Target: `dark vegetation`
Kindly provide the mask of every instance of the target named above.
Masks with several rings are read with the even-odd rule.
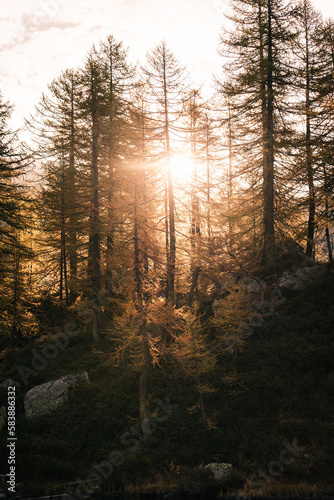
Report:
[[[279,459],[285,440],[292,444],[296,438],[299,446],[306,448],[293,463],[284,467],[284,471],[262,492],[293,496],[312,493],[316,496],[333,494],[332,457],[334,440],[333,417],[334,406],[333,335],[334,308],[332,298],[334,291],[334,278],[330,273],[326,279],[295,293],[258,331],[254,332],[238,356],[220,353],[215,371],[205,379],[216,390],[205,396],[206,410],[211,422],[210,427],[204,427],[201,421],[197,394],[192,383],[176,368],[167,363],[153,370],[149,385],[149,407],[152,412],[158,399],[165,401],[168,396],[172,404],[177,405],[165,421],[157,424],[156,430],[133,451],[134,444],[121,444],[124,433],[141,434],[138,410],[138,373],[125,361],[118,367],[106,365],[102,356],[92,351],[90,335],[83,331],[78,338],[72,339],[69,346],[36,377],[31,379],[31,386],[87,369],[92,384],[73,389],[69,401],[53,415],[29,421],[23,418],[22,390],[18,398],[18,475],[28,490],[34,493],[64,491],[66,483],[85,478],[94,470],[94,465],[105,461],[113,449],[124,454],[124,461],[103,484],[106,491],[165,493],[172,491],[218,493],[222,491],[230,494],[242,488],[246,480],[261,469],[268,473],[268,464]],[[15,363],[29,364],[32,348],[40,349],[47,338],[29,341],[25,347],[3,353],[1,363],[2,376],[18,379]],[[217,484],[200,466],[212,462],[227,462],[234,465],[234,474]],[[6,456],[2,454],[0,468],[6,469]],[[110,344],[103,339],[101,347],[108,350]],[[6,436],[1,435],[2,447]],[[0,404],[6,402],[4,393]]]

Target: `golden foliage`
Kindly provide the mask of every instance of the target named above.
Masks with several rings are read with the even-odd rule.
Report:
[[[225,350],[235,355],[241,349],[251,332],[250,326],[254,313],[252,309],[247,291],[241,286],[234,284],[229,286],[226,296],[217,300],[214,304],[214,317],[211,324],[215,327],[217,341]]]

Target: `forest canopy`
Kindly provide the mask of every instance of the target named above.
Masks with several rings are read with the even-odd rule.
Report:
[[[78,67],[66,69],[50,83],[26,123],[32,139],[29,147],[7,128],[12,106],[0,94],[0,201],[1,345],[5,351],[43,335],[49,326],[45,310],[55,304],[86,326],[97,349],[102,338],[109,341],[108,361],[119,365],[128,355],[139,370],[139,411],[143,435],[149,435],[147,383],[153,367],[168,363],[179,365],[197,390],[202,424],[211,427],[203,396],[215,390],[204,379],[215,368],[217,352],[231,351],[235,356],[245,343],[252,312],[246,295],[237,281],[250,275],[273,281],[292,265],[318,261],[333,266],[334,117],[334,21],[323,19],[309,0],[290,2],[283,0],[231,0],[232,9],[220,34],[221,73],[212,81],[210,97],[192,83],[190,73],[164,40],[158,43],[136,67],[130,63],[126,46],[112,35],[93,47]]]

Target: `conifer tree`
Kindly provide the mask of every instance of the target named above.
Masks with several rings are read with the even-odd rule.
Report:
[[[165,42],[163,41],[147,55],[147,64],[143,71],[150,87],[152,111],[157,127],[161,132],[161,138],[164,144],[164,150],[163,155],[166,167],[166,195],[165,204],[166,212],[165,216],[166,228],[166,255],[167,263],[166,286],[166,298],[170,303],[174,303],[175,293],[176,251],[175,203],[174,192],[174,185],[171,161],[173,154],[173,142],[177,128],[177,122],[182,111],[184,98],[184,93],[186,86],[186,70],[180,64]]]
[[[104,188],[101,193],[107,211],[106,218],[106,264],[107,280],[112,274],[111,264],[113,256],[113,246],[115,226],[117,219],[115,212],[115,204],[122,180],[121,170],[122,158],[127,154],[129,129],[129,111],[131,107],[132,94],[135,84],[135,69],[127,62],[128,50],[111,35],[105,41],[101,42],[97,53],[100,64],[102,68],[105,87],[103,101],[104,106],[101,118],[101,138],[102,148],[106,157],[106,164],[104,180]]]
[[[27,229],[31,223],[31,219],[28,215],[28,205],[29,199],[26,186],[23,178],[28,164],[28,159],[23,154],[16,135],[8,128],[7,124],[12,112],[12,106],[4,100],[0,92],[0,269],[1,313],[0,322],[3,329],[14,341],[21,339],[23,327],[23,321],[25,313],[23,306],[24,295],[26,291],[26,274],[24,268],[24,263],[31,255],[25,240],[22,236],[22,231]]]
[[[82,68],[64,71],[50,86],[48,94],[43,95],[35,117],[30,122],[30,127],[34,130],[41,158],[45,160],[45,175],[43,191],[44,203],[43,207],[46,235],[44,243],[45,251],[49,250],[49,272],[59,274],[59,295],[71,301],[80,291],[86,297],[97,302],[93,308],[93,329],[96,339],[102,325],[102,306],[99,302],[100,292],[106,283],[111,288],[114,236],[118,215],[122,220],[122,214],[116,214],[115,208],[122,192],[126,191],[126,177],[121,168],[129,141],[126,131],[131,100],[131,90],[134,84],[134,69],[126,62],[127,52],[112,36],[90,51]]]
[[[267,270],[274,269],[277,255],[276,230],[278,219],[275,209],[276,194],[279,189],[277,165],[281,152],[278,148],[279,142],[283,139],[285,127],[281,121],[288,108],[284,108],[284,97],[290,82],[289,47],[294,34],[290,28],[292,17],[289,8],[280,0],[233,0],[233,12],[232,16],[227,16],[234,26],[233,31],[223,33],[221,40],[221,56],[227,55],[233,60],[225,64],[229,84],[223,86],[223,91],[231,100],[233,106],[232,117],[237,120],[238,140],[240,151],[245,160],[244,169],[241,173],[248,181],[250,187],[255,186],[261,200],[262,212],[262,266]]]
[[[301,102],[297,106],[296,113],[304,120],[304,132],[300,138],[300,158],[297,162],[299,168],[304,169],[305,175],[301,177],[308,188],[308,220],[306,253],[307,257],[312,257],[314,252],[314,243],[316,224],[316,187],[319,170],[316,149],[319,112],[319,92],[322,86],[321,82],[326,71],[327,62],[323,56],[323,43],[319,43],[319,33],[322,27],[322,20],[320,15],[314,8],[309,0],[302,0],[297,11],[299,34],[295,41],[296,64],[298,68],[297,78],[298,86],[302,95]]]
[[[324,231],[327,250],[328,260],[331,265],[333,261],[333,244],[332,240],[331,227],[333,219],[333,189],[334,185],[333,168],[333,157],[332,153],[334,133],[334,88],[333,84],[334,64],[334,23],[332,19],[327,19],[322,25],[318,31],[317,41],[324,61],[323,66],[324,70],[318,86],[317,116],[315,118],[316,127],[315,153],[318,164],[318,177],[320,185],[318,193],[319,223],[319,228],[320,236]]]
[[[36,107],[36,113],[28,122],[29,128],[33,132],[37,147],[34,155],[42,161],[43,168],[41,196],[43,201],[40,206],[42,219],[43,235],[40,244],[46,267],[43,272],[50,276],[59,275],[59,293],[61,297],[64,291],[68,301],[73,301],[79,290],[79,277],[82,273],[81,266],[81,251],[85,212],[82,186],[81,181],[82,171],[81,150],[84,144],[79,111],[79,103],[81,96],[81,92],[77,73],[72,70],[66,70],[49,85],[48,92],[43,94],[40,102]],[[57,258],[60,250],[62,258]],[[62,213],[62,217],[55,215]]]

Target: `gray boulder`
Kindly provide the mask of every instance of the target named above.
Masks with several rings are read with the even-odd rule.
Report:
[[[294,291],[302,289],[305,285],[312,282],[322,278],[325,274],[325,270],[324,266],[319,265],[315,265],[312,267],[305,267],[299,268],[295,273],[289,272],[284,272],[280,278],[278,283],[279,289],[286,289]]]
[[[284,291],[286,289],[293,291],[296,291],[302,288],[304,284],[304,280],[300,277],[295,274],[286,271],[283,274],[280,278],[278,284],[279,288]]]
[[[46,415],[56,411],[59,407],[61,405],[68,400],[70,388],[82,382],[89,383],[89,378],[87,372],[83,372],[75,375],[69,375],[55,381],[51,381],[35,387],[27,392],[24,398],[25,417],[29,419]]]
[[[225,463],[211,463],[207,465],[206,464],[205,469],[211,470],[216,480],[219,480],[229,475],[233,470],[233,468],[231,464]]]
[[[304,267],[300,269],[296,272],[296,275],[301,279],[306,282],[311,282],[315,280],[321,279],[325,274],[325,270],[324,266],[320,265],[316,265],[312,267]]]

